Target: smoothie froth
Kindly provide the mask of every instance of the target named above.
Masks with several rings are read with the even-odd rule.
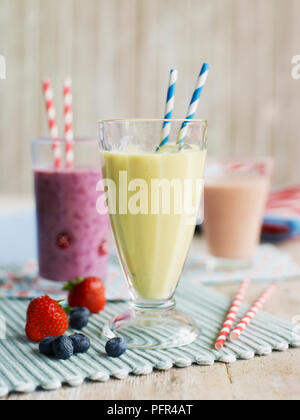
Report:
[[[162,300],[169,299],[175,292],[187,255],[194,232],[201,196],[193,189],[191,198],[194,206],[193,214],[177,213],[171,208],[170,214],[151,214],[132,214],[128,210],[127,214],[111,214],[110,219],[124,271],[131,286],[131,291],[138,299],[149,300]],[[113,181],[117,187],[117,209],[119,204],[119,198],[118,193],[121,187],[119,183],[119,175],[122,171],[127,173],[127,188],[132,181],[139,179],[146,182],[148,189],[148,200],[151,204],[151,186],[154,179],[171,181],[178,180],[183,184],[188,179],[195,183],[204,178],[204,168],[206,152],[192,149],[178,153],[161,153],[127,152],[123,153],[115,152],[103,152],[103,177]],[[170,197],[173,204],[175,198],[175,189],[171,189]],[[129,201],[136,192],[128,191],[128,197]],[[114,200],[113,196],[108,189],[108,200]]]

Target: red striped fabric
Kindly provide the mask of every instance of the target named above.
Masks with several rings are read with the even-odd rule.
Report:
[[[242,334],[252,321],[259,311],[261,311],[276,289],[278,285],[276,283],[272,283],[267,289],[259,299],[258,299],[250,310],[240,322],[231,334],[230,337],[233,341],[239,338],[241,334]]]
[[[215,345],[216,350],[221,350],[224,346],[226,342],[238,313],[239,310],[251,282],[249,278],[242,283],[238,292],[227,315],[226,319]]]

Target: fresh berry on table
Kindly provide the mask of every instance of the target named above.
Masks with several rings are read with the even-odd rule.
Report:
[[[64,289],[70,292],[69,293],[68,302],[70,307],[84,307],[88,308],[90,312],[94,314],[98,313],[103,310],[106,304],[105,289],[104,284],[101,279],[94,277],[89,277],[84,279],[82,278],[78,278],[73,282],[67,283]]]
[[[51,337],[47,337],[41,341],[39,345],[39,349],[41,354],[48,356],[54,356],[58,359],[62,360],[66,360],[70,359],[73,355],[86,353],[89,349],[91,345],[89,338],[81,334],[75,334],[68,337],[67,336]]]
[[[47,337],[57,337],[63,335],[67,330],[69,326],[69,319],[63,308],[60,306],[58,302],[47,296],[43,296],[35,299],[30,303],[27,312],[27,321],[25,331],[28,339],[34,342],[40,342]]]
[[[72,335],[69,337],[72,341],[74,350],[74,354],[78,354],[85,353],[89,350],[91,344],[89,338],[85,336],[82,334],[74,334],[76,335]]]
[[[87,308],[83,307],[74,307],[76,308],[72,308],[70,315],[72,315],[76,313],[77,314],[81,314],[83,316],[89,317],[91,316],[91,312]]]
[[[41,354],[48,356],[53,356],[54,354],[52,345],[55,339],[54,337],[46,337],[40,342],[39,346],[39,350]]]
[[[105,348],[106,352],[109,357],[117,358],[119,357],[127,351],[127,345],[124,339],[119,337],[115,337],[107,342]]]
[[[77,330],[81,330],[88,325],[89,320],[90,312],[87,308],[82,308],[86,310],[82,310],[75,308],[71,313],[69,317],[69,321],[70,325],[71,328]]]
[[[53,352],[55,356],[59,359],[63,360],[67,360],[71,358],[73,356],[74,352],[73,344],[72,340],[68,337],[64,336],[59,336],[61,337],[56,338],[52,344]]]

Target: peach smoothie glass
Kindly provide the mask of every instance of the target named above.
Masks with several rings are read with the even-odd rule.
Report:
[[[260,160],[228,162],[218,163],[214,168],[214,173],[208,174],[206,178],[204,199],[205,209],[205,215],[204,228],[208,247],[211,257],[208,261],[209,267],[218,269],[242,269],[250,267],[260,239],[263,218],[270,186],[272,167],[272,159],[265,158]]]

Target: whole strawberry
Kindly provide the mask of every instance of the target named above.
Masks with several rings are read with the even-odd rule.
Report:
[[[40,342],[47,337],[57,337],[64,334],[67,330],[69,326],[69,322],[68,317],[64,310],[57,301],[54,300],[47,296],[34,299],[29,305],[27,312],[27,322],[25,331],[28,339],[34,342]]]
[[[88,308],[90,312],[94,314],[98,313],[103,310],[106,304],[105,289],[104,285],[101,279],[94,277],[89,277],[84,279],[82,278],[78,278],[73,282],[68,282],[64,289],[69,291],[69,296],[68,300],[69,306],[73,308],[78,307],[83,307]]]

